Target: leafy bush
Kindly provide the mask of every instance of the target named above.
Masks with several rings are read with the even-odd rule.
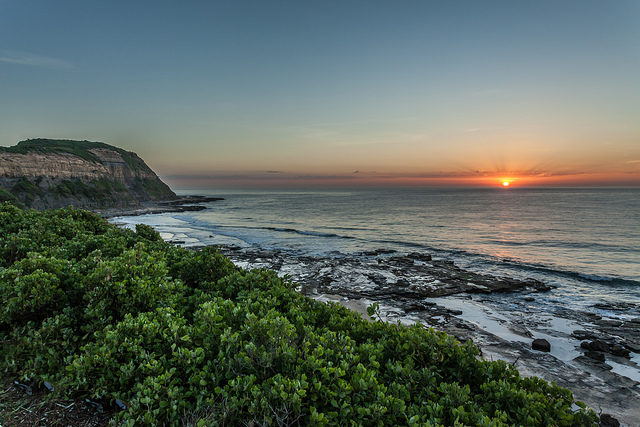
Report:
[[[475,346],[461,345],[451,337],[417,325],[410,327],[362,320],[357,314],[339,305],[319,303],[294,292],[295,285],[267,270],[240,270],[211,247],[196,252],[164,243],[149,226],[137,226],[135,231],[120,229],[91,214],[70,208],[40,213],[24,211],[6,204],[0,206],[0,368],[23,379],[55,384],[55,395],[90,398],[111,406],[118,400],[127,404],[114,421],[119,425],[323,425],[373,425],[568,426],[596,425],[594,412],[571,409],[574,402],[571,392],[536,378],[523,378],[507,363],[480,361]]]

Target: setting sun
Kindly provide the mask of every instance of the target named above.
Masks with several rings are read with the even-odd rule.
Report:
[[[511,184],[507,181],[505,181],[501,184],[505,187],[507,187]]]

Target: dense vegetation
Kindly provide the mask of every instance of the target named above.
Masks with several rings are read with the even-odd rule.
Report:
[[[120,182],[106,178],[91,180],[86,182],[78,179],[72,180],[63,180],[55,186],[47,189],[56,198],[71,198],[90,199],[98,206],[110,206],[122,201],[114,199],[114,194],[118,194],[130,203],[135,203],[135,198],[128,193],[126,187]]]
[[[24,207],[23,205],[16,196],[5,189],[4,187],[0,186],[0,203],[7,202],[19,207]]]
[[[338,305],[318,303],[295,292],[291,283],[266,270],[243,271],[210,247],[196,252],[164,243],[153,229],[139,224],[135,231],[120,229],[87,212],[69,208],[39,213],[0,204],[0,368],[17,379],[51,383],[55,388],[53,396],[87,397],[107,405],[127,405],[117,416],[118,425],[258,425],[367,425],[573,426],[596,425],[593,411],[574,410],[571,392],[536,378],[522,378],[514,368],[504,363],[478,360],[475,346],[458,344],[453,338],[417,325],[410,327],[362,320],[357,314]]]
[[[124,205],[133,205],[137,203],[135,198],[121,182],[105,178],[84,181],[80,179],[61,180],[56,184],[41,188],[42,176],[34,178],[20,177],[9,191],[0,186],[0,202],[8,201],[15,205],[21,206],[32,207],[36,200],[48,194],[56,201],[62,200],[67,201],[74,199],[81,201],[90,200],[95,207],[108,207]],[[158,180],[154,182],[149,179],[136,179],[136,183],[140,182],[141,188],[149,192],[154,197],[162,197],[164,183]],[[25,203],[19,202],[21,197]]]
[[[10,193],[11,193],[17,200],[20,194],[24,194],[24,203],[27,207],[31,206],[36,197],[43,196],[44,192],[35,184],[25,177],[20,178],[11,189]]]

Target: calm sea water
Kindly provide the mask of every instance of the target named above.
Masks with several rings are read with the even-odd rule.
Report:
[[[636,189],[383,189],[283,191],[184,191],[180,193],[225,197],[223,201],[210,203],[205,211],[117,218],[116,222],[135,223],[142,222],[154,226],[165,238],[185,241],[189,244],[237,244],[282,249],[298,253],[341,255],[382,248],[406,252],[428,252],[437,257],[453,260],[462,267],[484,272],[515,277],[533,277],[558,287],[547,298],[549,304],[587,308],[601,302],[623,302],[640,304],[640,190]]]

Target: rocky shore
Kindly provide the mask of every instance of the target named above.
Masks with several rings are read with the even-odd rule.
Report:
[[[547,298],[552,288],[534,279],[521,280],[480,274],[461,269],[449,261],[432,259],[429,254],[413,253],[405,254],[381,250],[350,255],[322,256],[298,255],[283,251],[222,246],[221,251],[242,268],[268,268],[292,279],[302,293],[316,299],[341,303],[366,315],[366,307],[376,302],[379,306],[377,317],[383,320],[408,324],[419,321],[426,326],[447,332],[462,342],[473,341],[487,360],[504,360],[516,366],[522,374],[537,376],[571,389],[575,397],[590,406],[599,414],[611,414],[625,426],[640,426],[640,306],[631,304],[593,308],[625,314],[624,319],[602,316],[592,312],[566,310],[550,313],[540,309],[536,301]]]
[[[223,200],[223,198],[199,196],[183,196],[176,199],[163,201],[143,203],[140,207],[131,209],[98,209],[93,211],[105,218],[111,218],[121,216],[136,216],[149,214],[172,213],[176,212],[199,211],[207,209],[201,203],[213,202]]]

